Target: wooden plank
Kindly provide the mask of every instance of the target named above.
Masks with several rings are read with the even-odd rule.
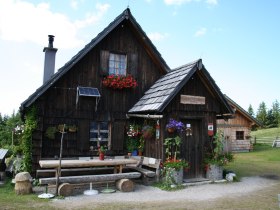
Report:
[[[61,167],[64,168],[76,168],[74,167],[80,168],[85,167],[104,166],[116,166],[130,164],[136,164],[137,162],[137,160],[131,159],[109,159],[101,160],[95,159],[91,159],[89,160],[62,160],[61,163]],[[57,160],[40,160],[39,163],[41,168],[54,168],[58,167],[59,163],[59,161]]]
[[[126,179],[139,178],[141,175],[141,173],[137,172],[131,172],[127,173],[110,174],[94,175],[88,175],[76,176],[60,177],[59,179],[59,183],[87,183],[92,182],[111,181],[115,181],[121,179]],[[45,178],[39,179],[39,183],[42,185],[49,184],[55,184],[56,182],[56,177],[52,177],[50,178]]]
[[[130,169],[137,171],[146,176],[151,177],[155,177],[156,173],[153,171],[143,168],[131,166],[129,166],[125,168]]]
[[[205,97],[199,96],[185,95],[181,95],[180,102],[182,104],[189,104],[200,105],[204,105],[205,103]]]

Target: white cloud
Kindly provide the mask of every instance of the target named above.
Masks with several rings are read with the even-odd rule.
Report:
[[[167,38],[169,35],[165,33],[166,34],[162,34],[158,32],[151,32],[153,33],[149,33],[148,36],[152,41],[161,41]]]
[[[88,14],[86,18],[82,20],[71,21],[66,15],[52,12],[49,4],[45,3],[33,4],[25,1],[17,0],[8,0],[4,1],[0,1],[0,39],[22,42],[28,41],[41,45],[46,42],[46,38],[48,34],[52,34],[56,36],[54,45],[59,48],[63,48],[65,49],[83,46],[85,42],[77,37],[78,31],[79,29],[98,22],[107,11],[110,5],[108,4],[97,4],[96,7],[97,12],[92,14]]]
[[[203,27],[204,28],[201,28],[197,31],[196,31],[194,35],[195,37],[199,37],[205,35],[207,31],[207,29]]]
[[[170,5],[181,5],[181,4],[190,2],[193,0],[164,0],[165,4]]]
[[[78,1],[74,0],[72,0],[70,3],[71,9],[72,7],[75,11],[78,7]]]
[[[212,5],[217,5],[218,4],[218,0],[206,0],[206,3]]]

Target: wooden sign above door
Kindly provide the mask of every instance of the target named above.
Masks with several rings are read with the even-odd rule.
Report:
[[[180,102],[182,104],[189,104],[204,105],[205,103],[205,97],[199,96],[183,95],[181,95]]]

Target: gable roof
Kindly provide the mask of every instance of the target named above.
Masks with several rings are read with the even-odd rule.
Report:
[[[225,96],[226,100],[227,98],[228,103],[234,107],[246,118],[253,123],[254,123],[258,126],[261,127],[262,125],[262,123],[257,120],[257,119],[252,116],[245,110],[234,101],[226,95]]]
[[[149,54],[154,56],[157,63],[165,72],[169,72],[170,70],[169,66],[166,63],[158,51],[136,20],[132,15],[129,8],[127,8],[112,22],[101,32],[88,44],[73,57],[62,67],[47,81],[40,87],[22,103],[20,108],[21,112],[27,107],[28,107],[32,104],[49,88],[65,74],[79,61],[90,51],[99,43],[113,30],[124,21],[126,20],[130,21],[135,33],[141,37],[141,40],[144,45],[146,50],[149,51]]]
[[[149,90],[145,92],[144,96],[130,109],[128,113],[157,113],[162,112],[171,101],[178,93],[189,80],[196,71],[201,71],[204,75],[216,93],[219,101],[224,105],[225,109],[225,113],[231,114],[234,112],[229,105],[218,87],[215,82],[210,75],[205,69],[201,59],[195,61],[182,66],[175,69],[163,76],[151,86]]]

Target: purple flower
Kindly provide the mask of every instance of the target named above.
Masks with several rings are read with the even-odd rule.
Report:
[[[184,124],[182,122],[174,120],[175,119],[170,119],[168,125],[167,123],[166,128],[174,128],[179,132],[183,132],[185,128]]]

